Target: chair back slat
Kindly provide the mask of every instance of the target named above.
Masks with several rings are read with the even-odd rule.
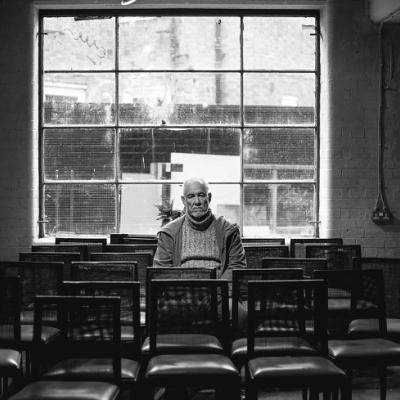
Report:
[[[305,258],[305,249],[304,244],[332,244],[343,245],[343,238],[290,238],[290,256],[293,257]]]

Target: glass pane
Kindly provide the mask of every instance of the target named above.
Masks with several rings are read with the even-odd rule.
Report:
[[[44,129],[44,161],[45,179],[58,180],[87,180],[114,179],[114,130],[106,129]]]
[[[254,129],[246,129],[244,135],[243,143],[244,175],[245,179],[314,179],[314,129],[287,129],[256,128]]]
[[[314,226],[309,222],[314,220],[314,185],[310,184],[280,184],[276,185],[270,184],[248,184],[244,186],[244,225],[243,230],[244,236],[257,237],[266,237],[276,235],[308,235],[312,236],[314,233]]]
[[[43,53],[43,62],[44,70],[96,70],[113,69],[115,64],[115,19],[109,17],[98,19],[85,19],[73,17],[45,17],[44,22]]]
[[[217,180],[239,181],[240,177],[240,131],[236,129],[209,128],[189,129],[148,128],[144,129],[125,129],[120,131],[120,168],[122,180],[141,180],[168,179],[183,181],[189,177],[201,175],[204,179]]]
[[[162,222],[159,218],[157,205],[166,204],[172,204],[172,209],[181,211],[183,207],[181,200],[182,188],[182,184],[174,184],[165,183],[161,184],[128,184],[122,185],[121,196],[121,232],[134,232],[138,234],[153,234],[157,233],[161,226]],[[240,189],[239,185],[216,185],[210,185],[210,191],[212,195],[211,207],[216,216],[223,215],[231,222],[239,223],[240,219]]]
[[[116,231],[115,209],[116,197],[115,185],[81,184],[57,184],[53,185],[45,185],[45,219],[49,222],[45,224],[46,235],[53,236],[63,234],[108,234]]]
[[[120,95],[120,122],[128,124],[229,124],[240,123],[240,74],[188,73],[178,73],[168,74],[154,73],[150,74],[138,73],[122,73],[120,77],[119,91]]]
[[[44,74],[43,92],[44,94],[44,122],[48,124],[110,124],[114,122],[115,104],[115,81],[114,74],[106,73],[59,74],[55,73]]]
[[[240,64],[240,19],[236,17],[155,17],[120,17],[119,21],[120,31],[120,68],[125,69],[163,70],[202,69],[238,69]]]
[[[246,123],[253,124],[314,124],[315,91],[315,75],[307,73],[303,74],[278,73],[254,73],[254,74],[244,74],[244,91],[245,119]]]
[[[275,69],[290,70],[309,69],[311,70],[315,68],[315,18],[311,17],[245,17],[243,38],[244,46],[244,69]]]

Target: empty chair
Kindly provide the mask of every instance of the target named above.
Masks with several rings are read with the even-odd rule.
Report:
[[[130,358],[138,358],[140,355],[141,337],[142,335],[140,327],[140,286],[139,282],[127,281],[64,281],[62,287],[62,292],[64,295],[77,296],[117,296],[121,298],[120,324],[121,324],[121,341],[123,349],[123,356]]]
[[[290,238],[290,257],[296,257],[305,258],[305,251],[304,244],[330,244],[343,245],[343,238]]]
[[[146,244],[109,244],[102,250],[105,252],[117,253],[122,252],[147,252],[151,251],[153,256],[157,248],[157,244],[155,243],[150,243]]]
[[[248,328],[247,347],[248,361],[246,367],[246,400],[257,400],[259,388],[268,387],[309,389],[313,395],[319,392],[330,392],[336,395],[339,389],[344,397],[347,392],[347,383],[346,374],[327,358],[326,311],[327,286],[323,280],[287,280],[283,281],[249,281],[248,286]],[[305,353],[296,355],[278,353],[274,354],[272,344],[270,354],[261,356],[257,355],[257,347],[260,340],[264,341],[266,346],[279,334],[308,342],[315,347],[315,352],[310,354]],[[312,331],[306,330],[307,319],[312,320]]]
[[[216,279],[174,280],[161,280],[155,279],[150,282],[150,310],[149,339],[150,359],[144,377],[144,382],[148,392],[147,398],[151,399],[156,387],[165,387],[180,390],[187,386],[204,387],[216,389],[216,399],[240,399],[240,375],[227,354],[229,341],[228,281]]]
[[[248,288],[249,281],[264,280],[276,280],[299,279],[303,279],[303,271],[299,268],[292,268],[286,269],[281,268],[277,269],[234,269],[232,272],[232,322],[233,336],[237,339],[232,342],[231,356],[237,366],[240,367],[247,361],[247,333]],[[276,337],[267,342],[258,339],[255,348],[256,355],[277,354],[310,354],[316,352],[313,346],[306,342],[297,339],[293,340],[287,337]]]
[[[68,252],[79,253],[82,261],[86,261],[89,260],[89,255],[91,251],[102,251],[101,245],[80,244],[70,243],[64,243],[66,244],[42,245],[32,245],[31,249],[33,253],[34,252]]]
[[[104,262],[100,261],[81,261],[71,263],[71,280],[101,281],[113,281],[111,280],[119,281],[123,280],[128,281],[137,281],[138,279],[137,262],[113,261]]]
[[[275,245],[265,244],[267,245],[259,244],[245,244],[244,247],[247,264],[247,268],[261,268],[262,263],[262,259],[266,257],[289,257],[289,250],[287,246],[283,245]]]
[[[400,293],[399,289],[400,285],[400,258],[387,258],[367,257],[353,258],[354,268],[358,270],[363,269],[375,269],[382,270],[384,282],[385,298],[387,334],[390,339],[399,342],[400,340]],[[362,336],[373,336],[378,334],[379,330],[378,319],[373,319],[364,318],[352,322],[349,328],[349,333],[353,335]]]
[[[19,261],[40,262],[64,262],[64,274],[63,279],[70,279],[71,275],[71,263],[74,261],[81,261],[81,253],[64,252],[23,252],[19,254]]]
[[[337,365],[346,370],[349,377],[351,380],[353,370],[368,367],[372,367],[377,368],[380,380],[380,400],[386,399],[386,370],[387,366],[396,365],[400,365],[400,344],[387,339],[387,334],[385,304],[384,294],[383,275],[381,270],[353,270],[331,271],[317,271],[320,276],[325,278],[328,283],[333,275],[336,281],[340,280],[349,282],[351,289],[351,301],[349,305],[350,320],[354,321],[360,318],[372,318],[378,321],[379,330],[378,335],[370,337],[356,338],[348,337],[341,339],[333,339],[328,341],[328,348],[329,356]]]
[[[123,387],[132,392],[136,389],[139,374],[140,364],[135,359],[121,358],[121,323],[120,319],[121,305],[121,298],[117,296],[62,296],[36,296],[35,301],[35,338],[34,369],[36,378],[41,380],[64,381],[108,382]],[[58,315],[57,325],[61,331],[58,340],[50,352],[43,348],[37,340],[41,333],[44,323],[43,316],[47,309],[54,309]],[[91,384],[87,384],[87,390],[91,391]]]
[[[0,281],[0,373],[0,398],[7,398],[9,394],[14,388],[9,388],[9,381],[11,378],[15,388],[22,384],[22,354],[16,349],[20,348],[21,338],[20,313],[19,303],[20,295],[20,277],[3,277]]]
[[[327,259],[307,258],[294,258],[290,257],[284,258],[278,258],[268,257],[262,259],[262,268],[302,268],[304,277],[308,278],[312,278],[315,270],[322,270],[327,269]]]
[[[361,245],[336,245],[332,244],[326,245],[306,244],[305,247],[306,254],[306,258],[326,258],[328,265],[328,269],[351,269],[353,266],[353,257],[361,257]]]

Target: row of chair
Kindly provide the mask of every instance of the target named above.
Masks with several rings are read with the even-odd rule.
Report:
[[[150,397],[157,386],[177,386],[181,384],[215,386],[226,394],[226,387],[232,390],[231,398],[239,398],[240,390],[239,369],[244,364],[246,371],[246,389],[248,398],[255,398],[257,388],[266,385],[279,386],[289,384],[313,391],[334,392],[341,389],[343,398],[349,398],[349,374],[344,371],[371,364],[380,368],[382,399],[385,392],[384,375],[385,367],[400,362],[400,345],[386,339],[382,271],[321,271],[315,273],[315,279],[287,279],[275,281],[264,278],[288,277],[296,272],[272,271],[234,270],[233,277],[248,275],[240,284],[233,287],[233,309],[238,298],[242,304],[247,303],[247,336],[234,340],[231,346],[228,313],[228,282],[219,280],[155,280],[151,282],[149,335],[142,345],[141,354],[148,354],[149,361],[140,357],[138,362],[143,364],[142,375],[138,374],[131,384],[135,387],[141,379],[140,391]],[[58,330],[68,326],[64,313],[69,308],[62,301],[71,301],[74,305],[78,300],[68,300],[69,296],[40,296],[35,299],[35,342],[40,342],[40,379],[62,380],[66,378],[63,374],[71,367],[69,378],[88,379],[89,370],[85,365],[104,367],[104,360],[88,361],[86,356],[83,366],[81,357],[63,363],[50,372],[44,365],[44,354],[55,355],[54,346],[47,352],[41,339],[44,322],[48,326],[50,321]],[[370,317],[379,320],[379,331],[374,338],[359,338],[354,330],[348,333],[353,337],[328,340],[327,328],[328,306],[328,287],[338,287],[342,290],[348,290],[351,295],[349,310],[353,319]],[[118,321],[121,328],[113,327],[122,339],[122,308],[120,303],[112,308],[120,313],[113,319],[100,317],[106,312],[97,304],[93,315],[85,302],[87,308],[76,316],[85,320],[74,321],[72,330],[60,338],[62,344],[57,350],[69,349],[75,333],[81,350],[88,349],[93,339],[95,348],[104,338],[115,337],[106,333],[111,321]],[[86,282],[68,284],[74,299],[82,299],[83,288],[90,289]],[[61,307],[58,317],[54,318],[54,304]],[[130,282],[136,289],[136,297],[139,297],[138,283]],[[132,367],[138,364],[119,361],[115,365],[128,364]],[[105,293],[98,286],[97,296]],[[95,380],[102,376],[95,373]],[[92,282],[91,291],[97,285]]]

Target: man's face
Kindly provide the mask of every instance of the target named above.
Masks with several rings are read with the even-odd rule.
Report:
[[[188,183],[184,189],[184,193],[181,198],[184,205],[186,209],[186,212],[196,219],[201,219],[207,212],[209,208],[209,204],[211,200],[211,193],[208,193],[205,185],[200,182],[195,181]]]

